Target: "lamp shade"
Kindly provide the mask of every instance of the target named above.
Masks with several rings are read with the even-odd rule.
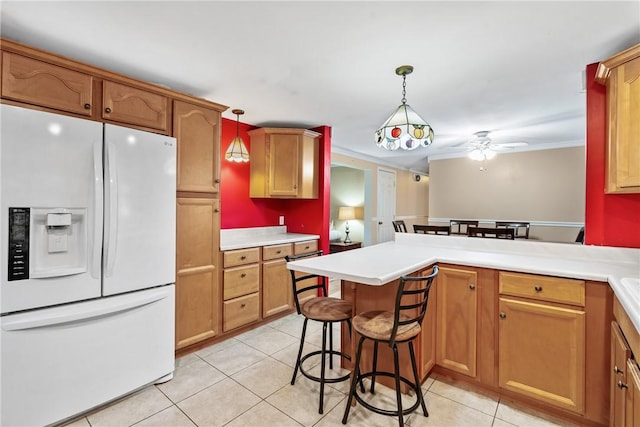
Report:
[[[338,215],[338,219],[341,220],[351,220],[356,219],[355,208],[353,207],[339,207]]]

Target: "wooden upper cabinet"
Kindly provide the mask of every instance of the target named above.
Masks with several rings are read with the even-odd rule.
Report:
[[[217,193],[219,189],[220,117],[221,112],[181,101],[174,101],[173,124],[174,135],[178,140],[177,167],[177,191],[187,191]]]
[[[260,128],[249,132],[251,138],[250,183],[250,197],[281,198],[296,198],[309,199],[318,197],[319,169],[319,140],[320,134],[303,129],[279,128]]]
[[[166,133],[168,129],[169,105],[169,101],[168,97],[141,89],[126,85],[105,80],[103,83],[102,119],[124,123],[162,131]]]
[[[2,52],[2,97],[21,102],[85,116],[92,116],[92,100],[93,76],[45,62],[8,52]]]
[[[607,123],[608,131],[606,177],[605,182],[607,193],[640,193],[640,48],[639,44],[616,55],[599,64],[596,80],[607,85],[607,110],[608,118]]]

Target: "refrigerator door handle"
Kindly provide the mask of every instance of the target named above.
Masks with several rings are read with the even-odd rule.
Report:
[[[130,310],[139,308],[156,302],[168,297],[169,295],[165,289],[158,289],[156,292],[134,297],[133,293],[126,298],[122,298],[115,302],[107,303],[108,300],[101,300],[98,305],[91,303],[65,306],[64,310],[56,309],[50,310],[50,313],[34,312],[23,316],[19,315],[14,319],[9,318],[2,321],[2,330],[7,331],[17,331],[38,328],[52,327],[63,324],[67,324],[80,321],[85,322],[97,318],[113,315]]]
[[[99,279],[101,270],[101,252],[102,248],[100,244],[102,240],[102,223],[103,201],[102,151],[102,142],[99,140],[95,140],[93,146],[94,202],[94,222],[93,249],[91,265],[91,276]]]
[[[108,141],[105,141],[106,156],[107,164],[106,168],[108,175],[107,181],[108,189],[108,207],[105,211],[105,241],[104,241],[106,257],[105,264],[105,276],[108,277],[112,275],[116,257],[118,224],[118,186],[116,156],[116,147]]]

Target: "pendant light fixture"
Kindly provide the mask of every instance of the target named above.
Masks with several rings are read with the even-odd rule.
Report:
[[[247,149],[243,141],[239,135],[239,116],[245,113],[240,109],[233,109],[231,113],[236,114],[236,135],[229,146],[226,152],[225,156],[226,160],[236,162],[249,162],[249,154]]]
[[[409,65],[404,65],[396,68],[396,74],[403,77],[403,87],[401,104],[397,109],[381,127],[375,132],[375,139],[378,147],[382,147],[388,150],[396,150],[399,148],[406,150],[413,150],[420,146],[425,147],[429,146],[433,142],[434,136],[433,130],[406,102],[406,75],[413,72],[413,66]]]

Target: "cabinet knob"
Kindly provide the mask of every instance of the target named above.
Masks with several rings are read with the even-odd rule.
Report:
[[[471,290],[475,290],[475,287],[477,287],[473,284],[469,284],[469,289]]]
[[[628,385],[624,383],[620,380],[618,380],[617,383],[617,387],[621,389],[628,388]]]
[[[90,110],[91,106],[89,103],[85,103],[84,106],[84,108],[88,110],[89,108]]]
[[[541,292],[542,290],[542,286],[540,285],[536,285],[534,288],[536,292]]]
[[[613,370],[614,374],[625,374],[623,373],[625,372],[620,369],[619,369],[617,365],[614,365],[614,366]]]
[[[499,316],[501,319],[505,319],[506,317],[506,313],[502,312],[500,312]]]
[[[107,107],[106,109],[105,107],[105,111],[106,113],[110,113],[112,112],[111,108]]]
[[[241,278],[245,278],[246,277],[246,273],[242,273],[241,276]]]

